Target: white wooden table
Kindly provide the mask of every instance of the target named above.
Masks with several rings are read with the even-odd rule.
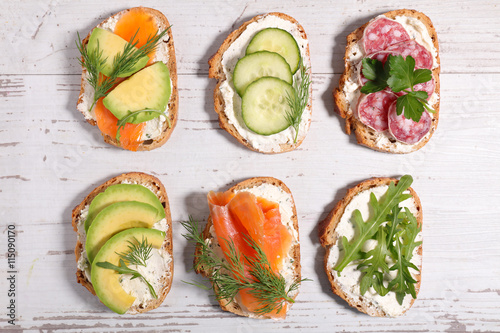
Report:
[[[36,332],[165,331],[200,332],[220,331],[257,332],[282,331],[375,332],[500,332],[500,118],[500,4],[496,1],[381,1],[173,1],[107,1],[103,4],[64,0],[2,1],[0,5],[0,254],[0,330]],[[193,249],[182,237],[183,230],[179,223],[190,215],[203,221],[208,215],[205,197],[208,190],[223,190],[238,181],[254,176],[274,176],[284,181],[294,193],[299,217],[303,276],[314,280],[303,284],[300,293],[286,320],[278,322],[246,319],[221,311],[208,292],[186,284],[182,280],[202,280],[191,271]],[[373,16],[396,8],[420,9],[432,19],[440,36],[442,104],[438,131],[427,146],[417,152],[401,156],[380,153],[362,147],[344,133],[343,122],[333,111],[332,91],[343,68],[342,58],[346,35]],[[132,153],[104,144],[97,129],[87,124],[75,108],[80,85],[80,70],[75,42],[77,32],[84,35],[102,19],[122,9],[142,4],[163,11],[172,24],[179,70],[180,120],[171,138],[163,147],[150,152]],[[331,293],[322,266],[324,252],[317,239],[317,226],[350,186],[372,176],[399,176],[410,172],[424,207],[424,266],[421,292],[411,311],[397,319],[372,318],[348,307],[344,301]],[[173,216],[175,272],[172,290],[161,307],[144,315],[118,316],[100,304],[98,300],[74,280],[76,267],[73,251],[76,237],[71,225],[71,210],[92,188],[109,178],[127,171],[142,171],[158,176],[167,188]],[[313,71],[313,120],[309,134],[299,150],[271,157],[249,151],[218,127],[212,103],[214,81],[208,79],[208,58],[215,52],[228,33],[255,14],[282,10],[300,21],[309,36]],[[15,273],[8,273],[8,243],[15,244]],[[8,323],[9,300],[15,299],[15,327]],[[15,275],[15,297],[8,297],[10,275]],[[16,236],[9,242],[9,228],[15,228]]]

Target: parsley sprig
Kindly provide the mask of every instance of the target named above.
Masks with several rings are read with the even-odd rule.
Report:
[[[305,67],[301,59],[300,67],[300,78],[293,83],[294,94],[290,95],[287,91],[287,102],[290,109],[287,111],[285,116],[289,126],[293,127],[295,131],[294,143],[296,143],[298,138],[299,128],[302,116],[303,113],[308,103],[309,99],[309,88],[311,84],[310,76],[308,72],[309,68]]]
[[[411,119],[416,122],[420,120],[422,113],[426,110],[430,112],[435,112],[427,103],[428,93],[424,91],[415,91],[413,86],[432,80],[432,72],[428,69],[415,69],[415,59],[408,55],[405,60],[401,55],[394,56],[389,55],[385,65],[380,61],[376,59],[365,58],[362,60],[363,74],[369,81],[361,88],[361,92],[365,94],[375,93],[389,87],[393,92],[398,93],[402,91],[406,93],[398,97],[396,107],[397,114],[400,115],[404,112],[405,119]]]
[[[416,241],[416,237],[421,230],[415,217],[406,206],[403,212],[398,204],[412,196],[408,194],[403,194],[412,183],[411,175],[402,176],[396,187],[391,181],[386,195],[379,200],[371,192],[370,205],[374,212],[373,217],[364,222],[358,209],[353,212],[353,223],[360,232],[349,242],[345,236],[342,239],[342,246],[344,250],[344,257],[334,268],[339,273],[349,264],[353,262],[357,264],[357,268],[363,273],[360,282],[360,291],[363,296],[371,286],[379,295],[384,296],[391,291],[395,292],[398,303],[402,304],[404,297],[409,294],[416,298],[415,285],[416,281],[411,274],[410,268],[418,272],[418,268],[411,262],[414,249],[420,245],[422,241]],[[374,248],[367,252],[362,251],[364,243],[372,238],[378,242]],[[387,283],[383,283],[389,276],[389,271],[396,271],[396,277]],[[388,263],[392,264],[390,268]]]
[[[94,90],[94,94],[93,101],[89,109],[90,112],[99,98],[106,96],[114,85],[118,77],[131,71],[139,60],[157,48],[159,43],[170,28],[169,27],[161,32],[158,31],[154,34],[149,36],[145,44],[139,48],[135,48],[139,42],[136,38],[139,28],[136,32],[125,46],[123,51],[117,54],[113,59],[112,72],[110,76],[106,77],[102,74],[102,70],[107,59],[103,55],[103,51],[98,43],[96,48],[92,51],[88,52],[86,45],[83,44],[79,34],[76,44],[82,58],[79,59],[80,64],[87,70],[89,77],[86,79]]]
[[[249,245],[255,252],[255,256],[251,257],[243,255],[237,250],[232,240],[224,240],[229,250],[227,254],[228,260],[218,257],[213,250],[205,241],[200,230],[199,223],[190,216],[189,221],[180,222],[188,232],[183,235],[187,240],[194,243],[197,248],[195,255],[195,270],[202,269],[211,272],[209,278],[212,283],[216,299],[232,302],[239,291],[246,290],[255,297],[258,303],[258,307],[255,313],[261,315],[275,311],[279,314],[286,302],[295,303],[290,295],[299,287],[302,282],[309,279],[296,279],[289,286],[282,275],[274,273],[266,256],[258,244],[249,237],[245,239]],[[245,274],[247,268],[250,277]],[[245,260],[248,266],[245,268]]]
[[[97,266],[102,268],[114,270],[120,274],[128,274],[132,275],[131,279],[140,278],[146,283],[153,297],[157,299],[157,295],[152,285],[147,281],[143,275],[136,270],[130,268],[126,264],[133,265],[142,266],[146,267],[146,261],[152,257],[152,244],[148,244],[147,238],[143,237],[141,242],[134,238],[135,242],[129,241],[128,252],[117,253],[120,258],[118,266],[108,262],[100,262],[96,263]]]

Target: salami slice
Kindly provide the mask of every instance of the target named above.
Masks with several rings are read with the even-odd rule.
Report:
[[[410,40],[409,34],[401,24],[397,22],[384,17],[382,17],[373,21],[365,28],[363,36],[363,44],[366,54],[369,54],[386,49],[388,46],[405,41]]]
[[[385,90],[365,95],[359,99],[358,108],[358,117],[363,124],[377,131],[384,131],[388,129],[388,112],[390,105],[396,101],[397,97],[394,93]]]
[[[431,53],[423,46],[418,43],[414,40],[409,40],[400,43],[389,46],[386,50],[388,53],[385,58],[383,62],[385,62],[389,54],[396,55],[401,55],[405,58],[408,56],[412,56],[415,61],[415,69],[419,69],[423,68],[428,69],[432,69],[433,63],[433,58]]]
[[[409,144],[414,144],[420,141],[429,131],[431,127],[431,118],[428,112],[424,111],[418,123],[404,117],[404,113],[398,116],[396,110],[396,101],[389,107],[388,118],[388,125],[390,133],[399,141]]]

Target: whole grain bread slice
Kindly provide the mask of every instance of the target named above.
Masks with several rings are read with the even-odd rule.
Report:
[[[335,109],[340,116],[345,119],[345,130],[349,136],[353,130],[359,144],[363,145],[378,151],[393,153],[409,153],[417,150],[424,146],[430,139],[434,133],[437,127],[439,119],[440,103],[440,98],[431,107],[436,111],[432,116],[431,128],[428,134],[420,141],[412,145],[396,142],[398,141],[387,132],[378,132],[362,123],[355,114],[357,105],[350,105],[345,93],[345,87],[348,80],[355,75],[356,69],[356,65],[348,60],[358,42],[362,41],[364,30],[371,21],[370,21],[354,31],[347,36],[347,40],[346,49],[344,57],[345,69],[339,80],[339,86],[333,90],[333,95],[335,103]],[[397,16],[405,16],[415,18],[422,22],[426,28],[437,51],[437,60],[438,66],[432,70],[433,77],[435,81],[435,92],[440,97],[440,66],[439,47],[437,33],[430,19],[424,14],[415,10],[405,9],[399,9],[382,14],[392,20]],[[388,140],[379,140],[383,136],[388,137]],[[402,149],[401,145],[409,146]]]
[[[209,78],[217,79],[217,83],[214,92],[214,108],[219,118],[219,126],[228,132],[242,144],[254,151],[271,154],[287,152],[296,149],[304,141],[306,134],[300,135],[295,143],[279,143],[280,148],[279,151],[263,151],[252,146],[238,131],[234,125],[230,123],[227,115],[225,111],[225,104],[223,95],[220,89],[221,84],[227,79],[223,69],[222,60],[224,54],[234,41],[246,30],[247,26],[267,16],[275,16],[281,19],[289,21],[296,25],[299,32],[302,38],[307,40],[307,36],[304,29],[297,20],[283,13],[277,12],[273,12],[256,16],[242,24],[238,29],[233,31],[224,41],[218,50],[208,61],[209,67]],[[308,72],[311,78],[310,57],[309,45],[307,45],[306,54],[304,61],[304,65],[309,68]],[[312,85],[309,94],[309,100],[305,109],[310,112],[312,108]],[[310,122],[309,118],[306,128],[309,128]]]
[[[143,141],[136,150],[141,151],[151,150],[162,146],[170,137],[175,127],[178,117],[178,104],[179,100],[177,82],[177,67],[173,37],[171,27],[159,44],[155,54],[154,62],[163,60],[169,69],[171,82],[171,95],[167,107],[168,118],[170,122],[170,126],[168,126],[168,121],[163,122],[160,135],[154,138]],[[140,8],[151,15],[155,20],[160,32],[171,26],[166,17],[159,11],[151,8],[143,7],[136,7],[123,10],[109,17],[94,27],[82,41],[82,45],[86,46],[94,28],[101,28],[109,22],[117,21],[122,15],[137,8]],[[84,116],[87,122],[93,126],[97,125],[96,121],[91,112],[89,113],[88,109],[92,103],[86,100],[94,96],[93,89],[87,82],[87,70],[82,66],[81,88],[77,104],[77,108]],[[121,148],[119,141],[115,138],[101,132],[105,142]]]
[[[146,312],[156,308],[161,305],[166,296],[169,292],[172,284],[174,267],[173,262],[172,227],[171,213],[168,198],[164,186],[159,179],[151,175],[139,172],[130,172],[115,177],[103,183],[90,192],[83,201],[74,208],[72,212],[72,224],[74,232],[86,232],[82,226],[86,221],[81,219],[81,214],[85,207],[88,207],[92,201],[99,193],[104,192],[110,185],[120,184],[124,182],[138,184],[145,186],[152,190],[157,196],[164,208],[165,217],[168,227],[164,241],[161,248],[168,253],[172,259],[168,264],[168,273],[164,276],[161,289],[157,294],[158,298],[148,302],[146,307],[135,306],[130,308],[128,312],[132,314]],[[85,272],[77,268],[76,276],[77,282],[81,284],[93,294],[96,295],[91,282],[87,278]],[[78,238],[75,249],[75,256],[77,264],[79,261],[85,246]]]
[[[292,245],[289,251],[290,257],[294,259],[293,266],[293,273],[287,278],[291,280],[301,280],[300,250],[298,222],[295,204],[290,189],[281,181],[272,177],[256,177],[248,179],[237,184],[230,188],[229,191],[234,192],[238,192],[265,184],[269,184],[278,187],[291,196],[292,200],[291,204],[293,208],[293,213],[291,218],[296,235],[297,236],[296,243]],[[236,301],[225,300],[223,299],[218,301],[222,309],[236,314],[242,316],[251,317],[262,319],[269,319],[270,317],[266,315],[257,316],[244,311]],[[194,267],[196,267],[196,273],[200,274],[206,277],[210,277],[213,272],[208,268],[197,264],[199,255],[201,254],[201,247],[197,245],[195,252]],[[216,246],[218,245],[218,240],[210,232],[213,222],[210,215],[202,235],[205,240]],[[296,299],[297,293],[291,298]],[[287,306],[284,311],[288,311],[289,306]],[[214,287],[216,294],[218,289]]]
[[[336,228],[342,217],[347,206],[356,195],[366,190],[369,190],[379,186],[388,185],[392,182],[398,184],[398,179],[381,177],[366,180],[353,187],[348,190],[346,195],[340,200],[326,218],[320,223],[319,230],[319,237],[321,245],[325,248],[324,268],[331,286],[333,292],[342,298],[351,306],[372,316],[384,317],[388,315],[381,309],[362,302],[362,297],[356,298],[352,298],[343,291],[338,282],[336,272],[328,264],[328,257],[331,247],[335,245],[340,240],[336,230]],[[419,226],[422,227],[423,218],[421,202],[416,192],[411,187],[407,189],[414,199],[417,211],[416,219]],[[422,262],[416,265],[420,270],[413,276],[417,281],[415,288],[417,296],[420,289],[421,282]],[[422,243],[417,249],[417,253],[422,256]],[[410,308],[413,304],[415,299],[411,299]],[[405,309],[401,314],[409,310]]]

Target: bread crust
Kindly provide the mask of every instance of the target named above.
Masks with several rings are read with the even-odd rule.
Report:
[[[404,150],[398,149],[396,140],[390,136],[389,143],[383,146],[377,146],[377,138],[381,135],[388,135],[385,133],[380,133],[363,124],[356,116],[353,111],[357,106],[353,106],[351,111],[349,103],[344,92],[344,88],[348,80],[353,74],[356,69],[353,63],[347,60],[352,49],[363,37],[364,30],[371,21],[368,22],[347,36],[347,40],[346,49],[344,57],[345,69],[339,81],[339,86],[333,90],[333,94],[336,112],[343,118],[345,118],[345,130],[349,136],[353,130],[359,144],[363,145],[378,151],[401,154],[415,151],[423,147],[430,139],[434,133],[437,127],[439,119],[440,103],[440,66],[439,47],[437,33],[430,19],[424,14],[415,10],[405,9],[400,9],[381,14],[393,20],[397,16],[404,16],[416,18],[424,24],[430,36],[437,51],[437,62],[438,66],[432,70],[433,77],[435,81],[435,91],[439,98],[432,106],[435,112],[432,116],[432,121],[429,133],[420,141],[412,145],[409,150]]]
[[[293,227],[297,234],[297,243],[291,247],[289,254],[294,259],[293,266],[293,279],[301,280],[300,249],[298,222],[296,209],[292,194],[288,187],[281,181],[272,177],[256,177],[248,179],[237,184],[230,188],[228,191],[235,192],[259,186],[265,183],[277,186],[287,193],[292,197],[293,214],[291,218],[293,223]],[[227,300],[219,300],[219,304],[223,310],[231,312],[241,316],[258,318],[259,319],[269,319],[270,317],[266,315],[258,316],[255,315],[243,310],[235,301],[231,302]],[[209,277],[212,275],[212,271],[202,266],[197,266],[198,261],[197,259],[201,252],[201,247],[196,245],[195,254],[194,265],[196,273],[203,275],[205,277]],[[214,244],[218,243],[216,238],[211,236],[210,229],[213,224],[211,216],[210,215],[202,235],[203,239],[208,240]],[[298,293],[291,298],[295,299]],[[284,310],[288,311],[289,307]],[[217,289],[214,290],[217,294]]]
[[[277,12],[273,12],[256,16],[242,24],[238,29],[233,31],[224,41],[218,50],[208,61],[209,67],[209,78],[217,79],[217,83],[214,92],[214,108],[219,118],[219,126],[233,136],[239,142],[251,150],[267,154],[273,154],[291,151],[301,145],[306,135],[299,136],[296,143],[281,143],[279,151],[262,151],[252,146],[238,131],[230,122],[225,112],[225,104],[223,96],[220,90],[220,86],[227,79],[223,71],[222,60],[223,55],[231,45],[246,29],[248,25],[270,15],[289,21],[296,25],[302,38],[307,40],[307,36],[304,29],[297,20],[283,13]],[[312,107],[312,85],[310,85],[309,100],[306,109],[311,111]],[[310,62],[310,54],[309,45],[307,45],[306,54],[306,58],[303,65],[307,66]],[[309,65],[308,74],[312,75],[311,69]],[[310,120],[306,127],[310,127]]]
[[[171,94],[167,108],[171,126],[168,128],[168,122],[165,121],[162,126],[162,134],[154,139],[146,140],[141,143],[136,151],[148,151],[162,146],[170,137],[176,125],[178,117],[178,106],[179,100],[177,82],[177,68],[172,30],[168,29],[167,33],[168,37],[168,41],[162,41],[167,44],[168,56],[168,61],[165,63],[169,69],[171,82]],[[102,26],[112,20],[118,19],[124,14],[135,9],[140,8],[155,18],[159,30],[164,30],[171,26],[166,17],[159,11],[151,8],[143,7],[134,7],[119,12],[109,17],[100,23],[90,31],[88,35],[82,40],[82,45],[86,47],[91,34],[94,29]],[[97,125],[95,119],[87,118],[83,110],[79,107],[83,102],[86,84],[86,70],[82,65],[81,87],[80,94],[77,103],[77,109],[85,116],[85,120],[93,126]],[[114,146],[122,148],[118,140],[101,132],[105,142]]]
[[[335,245],[338,239],[336,228],[342,217],[347,206],[356,195],[362,192],[379,186],[388,185],[392,182],[397,185],[399,180],[392,178],[381,177],[366,180],[353,187],[348,190],[346,195],[338,202],[335,207],[324,220],[320,223],[319,230],[319,236],[320,242],[326,251],[324,259],[324,268],[330,282],[332,291],[343,299],[351,306],[371,316],[383,317],[388,316],[383,310],[373,307],[369,307],[358,299],[354,299],[348,296],[342,289],[337,280],[337,276],[334,272],[328,265],[328,257],[331,247]],[[408,190],[414,199],[417,210],[417,215],[416,217],[419,227],[422,227],[423,217],[421,202],[416,192],[410,186]],[[420,289],[421,281],[422,265],[420,265],[419,270],[414,276],[417,281],[415,288],[417,297]],[[417,253],[422,256],[422,243],[417,249]],[[416,299],[412,299],[409,308],[403,311],[402,314],[406,312],[413,304]]]
[[[80,215],[83,209],[90,204],[93,199],[100,193],[104,192],[110,185],[120,184],[125,181],[133,182],[153,188],[164,209],[165,217],[168,227],[162,247],[170,256],[172,259],[169,264],[169,274],[164,278],[163,287],[157,294],[158,298],[150,300],[146,307],[142,308],[135,306],[130,308],[126,313],[142,313],[156,308],[161,305],[166,296],[169,292],[172,284],[174,268],[173,259],[172,230],[172,224],[170,207],[166,191],[163,185],[159,179],[151,175],[139,172],[130,172],[114,177],[100,185],[88,194],[84,200],[73,209],[72,214],[72,222],[73,230],[78,233],[78,225],[80,221]],[[81,284],[94,295],[96,294],[91,282],[87,278],[81,269],[77,268],[76,276],[77,282]],[[86,245],[77,240],[75,251],[75,257],[77,264]]]

